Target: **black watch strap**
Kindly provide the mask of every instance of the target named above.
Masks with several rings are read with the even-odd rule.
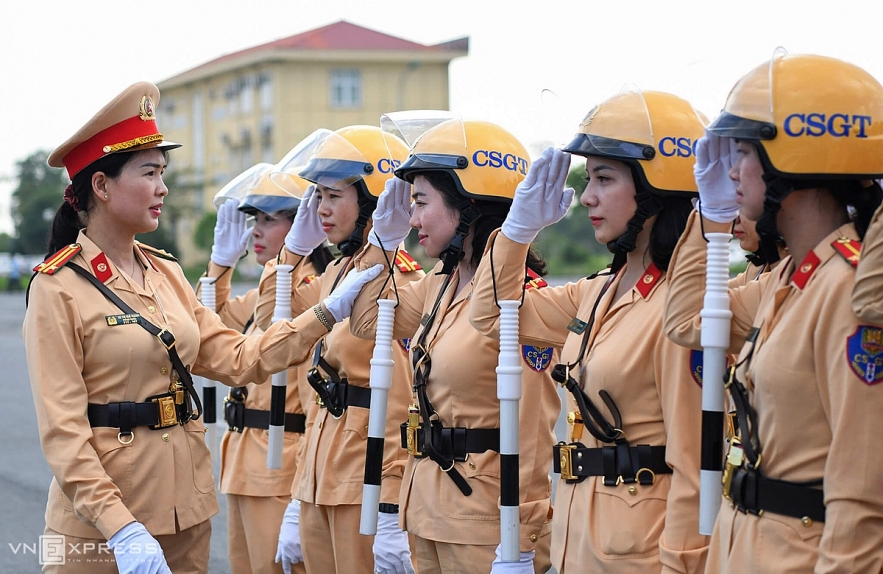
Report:
[[[399,514],[399,505],[397,504],[384,503],[380,503],[378,509],[380,513],[391,514]]]

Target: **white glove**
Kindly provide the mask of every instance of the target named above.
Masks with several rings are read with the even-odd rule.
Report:
[[[284,513],[277,545],[277,552],[275,558],[276,564],[281,562],[284,574],[291,574],[291,565],[302,562],[303,560],[299,528],[299,522],[300,500],[292,500],[287,507]]]
[[[304,194],[292,225],[285,239],[285,246],[293,253],[304,256],[308,255],[326,239],[318,212],[318,202],[315,198],[316,185],[310,185]]]
[[[717,136],[706,132],[705,137],[699,139],[696,146],[696,161],[694,165],[694,175],[699,189],[701,214],[710,220],[721,223],[731,223],[738,214],[740,206],[737,201],[736,186],[729,176],[730,171],[737,159],[736,144],[734,139]]]
[[[246,214],[238,210],[238,201],[228,200],[218,207],[217,219],[214,231],[214,241],[211,252],[211,261],[218,265],[226,267],[233,267],[246,250],[251,231],[246,226]]]
[[[536,237],[540,230],[558,221],[566,215],[574,196],[573,188],[563,189],[570,165],[570,154],[550,147],[532,164],[526,177],[517,187],[511,208],[502,226],[502,232],[507,238],[522,244],[530,244]]]
[[[492,564],[491,570],[491,574],[534,574],[534,569],[533,560],[535,556],[535,551],[525,552],[521,552],[519,562],[503,562],[501,559],[501,548],[499,544],[495,551],[496,557]]]
[[[119,574],[171,574],[171,571],[164,557],[163,551],[158,541],[150,535],[141,522],[134,521],[122,528],[108,540],[108,547],[113,550]]]
[[[385,269],[384,265],[378,264],[362,271],[352,269],[343,280],[322,302],[326,310],[330,312],[337,323],[350,316],[354,302],[364,285],[377,277]]]
[[[408,537],[407,533],[401,530],[398,525],[398,514],[378,513],[377,530],[374,540],[373,549],[375,563],[374,574],[414,574],[415,570],[412,563]]]
[[[372,216],[373,222],[372,230],[369,234],[368,241],[373,245],[392,252],[409,234],[411,230],[410,222],[411,212],[411,184],[394,176],[386,181],[384,190],[379,197],[377,204]]]

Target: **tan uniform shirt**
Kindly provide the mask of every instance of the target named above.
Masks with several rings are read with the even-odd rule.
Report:
[[[303,433],[285,432],[283,443],[282,467],[278,469],[266,468],[269,431],[264,429],[247,428],[240,432],[227,430],[221,439],[220,493],[253,496],[287,496],[297,467],[298,456],[304,445]],[[263,333],[260,323],[269,328],[271,317],[256,318],[260,290],[262,300],[275,302],[276,284],[276,272],[275,261],[270,261],[265,266],[261,276],[258,288],[250,290],[244,295],[229,299],[231,273],[224,267],[209,263],[208,276],[218,278],[214,284],[218,303],[216,311],[227,326],[241,332],[250,321],[245,333],[250,335]],[[303,379],[303,386],[308,386],[305,379],[306,367],[299,366],[288,369],[289,381],[286,393],[285,413],[303,414],[301,399],[302,386],[297,382]],[[271,384],[268,379],[265,384],[249,383],[246,387],[248,394],[244,404],[246,409],[270,411]],[[296,288],[315,273],[313,265],[308,262],[298,268],[298,274],[292,278],[292,287]],[[272,307],[268,313],[272,317]]]
[[[172,374],[170,359],[163,345],[136,323],[109,326],[107,317],[123,313],[74,270],[61,268],[52,275],[40,274],[34,279],[23,329],[30,375],[43,451],[54,474],[47,507],[47,526],[58,532],[86,538],[109,538],[130,521],[139,520],[154,535],[172,534],[208,519],[218,511],[203,423],[201,419],[157,431],[142,427],[134,428],[134,441],[124,446],[117,438],[119,429],[89,426],[87,403],[103,404],[122,401],[144,402],[148,397],[168,392]],[[82,231],[77,239],[83,249],[71,261],[104,278],[104,283],[139,314],[158,326],[168,326],[177,339],[177,353],[194,374],[232,385],[267,378],[271,373],[305,360],[312,345],[326,330],[314,315],[272,327],[264,337],[247,337],[225,327],[215,313],[201,306],[178,264],[140,248],[136,249],[146,277],[144,288],[127,278]]]
[[[861,259],[856,270],[855,283],[852,295],[852,306],[855,313],[863,321],[883,326],[883,206],[877,210],[864,238],[861,254]]]
[[[428,398],[444,426],[483,429],[500,428],[500,412],[495,373],[499,352],[499,340],[481,336],[468,322],[468,305],[473,292],[471,282],[455,298],[456,274],[440,304],[440,309],[427,339],[432,365],[426,385]],[[500,540],[500,457],[496,451],[470,454],[467,462],[456,462],[455,467],[474,490],[470,496],[465,496],[435,462],[428,458],[408,457],[400,505],[400,523],[403,529],[419,537],[446,543],[484,545],[497,544]],[[533,353],[524,362],[519,437],[521,540],[522,551],[533,550],[549,516],[551,489],[549,475],[551,447],[554,443],[554,424],[560,410],[560,402],[550,374],[550,364],[557,362],[557,353],[546,349],[524,349],[524,353]],[[393,338],[411,337],[412,344],[420,337],[422,316],[431,312],[444,279],[440,263],[421,280],[399,288]],[[354,307],[351,323],[354,333],[363,337],[373,337],[377,315],[376,300],[382,284],[381,277],[364,288]],[[360,259],[361,268],[385,262],[383,251],[371,246]],[[397,425],[407,420],[407,404],[403,407],[390,405],[389,416]],[[410,381],[395,381],[411,396]],[[388,288],[383,297],[395,298]],[[521,277],[525,274],[522,260]]]
[[[737,375],[749,390],[750,401],[757,414],[759,440],[762,447],[761,471],[768,477],[793,482],[824,480],[825,523],[804,523],[799,519],[766,512],[760,517],[740,513],[723,503],[709,554],[709,572],[814,572],[818,573],[879,572],[883,569],[883,490],[877,487],[883,473],[883,459],[873,451],[879,416],[883,408],[883,346],[883,329],[860,324],[850,308],[849,295],[853,286],[853,266],[831,246],[839,238],[857,238],[851,223],[828,235],[799,265],[787,257],[776,270],[741,288],[730,289],[731,325],[731,349],[742,347]],[[705,272],[705,251],[700,226],[694,214],[674,254],[665,322],[666,333],[680,341],[691,341],[699,327]],[[760,330],[755,343],[745,342],[752,325]],[[752,360],[742,362],[753,349]]]
[[[642,571],[701,572],[709,539],[698,534],[698,483],[699,479],[701,390],[692,374],[690,351],[676,346],[664,337],[661,327],[663,301],[668,284],[664,274],[655,280],[648,274],[616,302],[611,302],[622,271],[601,299],[590,335],[588,350],[577,374],[586,393],[612,421],[597,393],[605,388],[621,411],[624,432],[631,445],[666,446],[666,460],[674,474],[657,475],[653,486],[632,485],[604,486],[602,477],[590,477],[575,485],[560,482],[556,502],[559,513],[553,532],[553,561],[560,569],[565,553],[567,561],[584,565],[585,571]],[[572,362],[578,357],[582,336],[567,329],[574,317],[586,322],[607,278],[603,276],[553,288],[526,291],[520,314],[521,339],[524,344],[562,348],[561,361]],[[528,246],[513,242],[500,233],[493,235],[476,276],[471,311],[472,324],[483,333],[497,333],[498,319],[491,269],[491,246],[498,299],[519,299],[521,281]],[[567,529],[590,532],[586,545],[562,548],[572,534]],[[605,446],[585,430],[580,441],[589,449]]]
[[[307,503],[330,506],[361,504],[366,456],[369,408],[350,407],[339,419],[335,419],[325,408],[311,408],[303,457],[292,485],[292,496]],[[374,342],[357,338],[350,333],[349,318],[336,323],[324,340],[324,359],[349,385],[369,388],[370,360],[373,354]],[[386,427],[382,470],[381,503],[397,503],[406,456],[398,446],[400,441],[398,421],[389,418]],[[294,291],[292,299],[293,311],[306,308],[323,300],[353,266],[350,258],[330,263],[323,275]],[[410,370],[405,350],[396,343],[393,350],[395,364],[392,387],[389,393],[388,412],[396,412],[407,408],[410,398],[407,388]],[[396,284],[405,285],[423,275],[422,271],[401,272],[397,270],[395,276]],[[282,262],[300,266],[302,258],[283,248]],[[307,365],[312,366],[312,357]]]

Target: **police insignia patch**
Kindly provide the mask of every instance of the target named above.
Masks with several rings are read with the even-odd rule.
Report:
[[[401,339],[397,341],[399,345],[403,348],[405,352],[409,352],[410,350],[411,342],[412,338],[404,338],[406,339]]]
[[[537,372],[542,372],[546,370],[551,362],[552,354],[552,347],[539,347],[522,345],[522,355],[525,363],[533,370]]]
[[[103,252],[90,261],[92,267],[93,273],[99,281],[104,282],[111,278],[113,274],[106,257]]]
[[[690,355],[690,370],[693,380],[702,388],[702,371],[704,355],[703,351],[691,350]]]
[[[873,385],[883,381],[883,329],[869,326],[859,326],[856,332],[847,339],[847,359],[852,370],[862,381],[869,385]]]

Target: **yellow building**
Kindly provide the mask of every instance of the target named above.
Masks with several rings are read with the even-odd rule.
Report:
[[[193,246],[192,235],[215,193],[234,176],[258,162],[274,163],[304,137],[318,128],[336,129],[351,124],[378,125],[381,113],[407,109],[449,109],[448,63],[468,54],[468,36],[438,45],[423,45],[343,21],[220,57],[158,83],[162,95],[157,116],[165,138],[185,145],[173,154],[169,177],[176,197],[169,198],[177,211],[175,223],[179,257],[184,265],[193,265],[208,257]]]

